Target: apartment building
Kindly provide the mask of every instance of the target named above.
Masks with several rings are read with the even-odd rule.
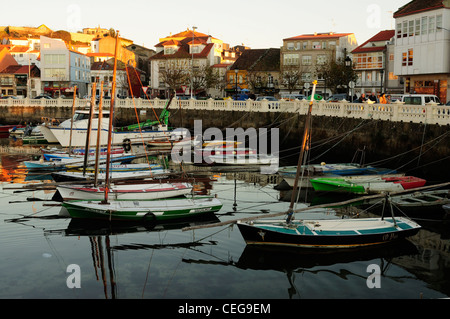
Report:
[[[68,49],[66,44],[63,40],[50,38],[41,35],[41,79],[43,83],[45,92],[53,96],[68,95],[73,91],[73,87],[77,86],[78,95],[83,96],[87,94],[88,90],[88,85],[91,79],[90,72],[90,59],[84,54]]]
[[[395,34],[395,30],[383,30],[376,34],[352,51],[353,61],[352,65],[358,77],[355,87],[355,93],[358,97],[362,93],[369,94],[373,92],[377,94],[383,93],[394,94],[403,93],[403,80],[394,74],[394,70],[393,61],[394,61],[393,38]]]
[[[303,85],[314,80],[318,80],[316,91],[319,94],[331,95],[333,93],[326,85],[325,81],[319,77],[320,75],[317,71],[319,67],[331,60],[344,59],[349,55],[351,51],[357,47],[357,41],[354,33],[338,33],[331,32],[327,33],[323,33],[305,34],[283,39],[283,43],[280,54],[280,71],[282,80],[280,84],[280,93],[300,93],[305,94],[309,90]],[[294,79],[295,83],[289,82],[286,78]]]
[[[398,76],[404,77],[404,89],[405,93],[435,94],[444,102],[449,101],[450,97],[448,93],[450,70],[450,1],[446,0],[432,0],[426,1],[414,0],[399,8],[394,14],[396,26],[395,35],[395,52],[394,73]]]

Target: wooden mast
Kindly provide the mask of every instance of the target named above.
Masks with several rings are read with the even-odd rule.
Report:
[[[76,94],[77,86],[74,86],[73,100],[72,107],[71,127],[70,131],[69,144],[69,156],[71,155],[72,151],[72,133],[74,117],[75,110],[76,98]]]
[[[98,119],[97,140],[97,144],[95,158],[94,180],[94,186],[97,186],[98,182],[98,175],[99,157],[101,146],[101,132],[102,126],[101,128],[102,122],[102,117],[103,91],[103,81],[101,81],[100,90],[100,97],[99,104]]]
[[[88,161],[90,144],[90,140],[92,125],[93,116],[95,104],[95,96],[93,95],[91,99],[91,102],[89,115],[87,132],[85,146],[84,162],[83,169],[83,176],[85,175]],[[94,93],[96,88],[96,84],[94,81],[92,89]]]
[[[113,131],[114,106],[115,100],[116,79],[117,63],[117,55],[119,39],[119,30],[116,33],[116,42],[114,58],[114,64],[113,75],[112,88],[110,104],[109,124],[108,131],[107,150],[106,161],[105,192],[104,203],[108,203],[108,194],[110,186],[109,169],[110,171],[110,156]]]
[[[302,164],[305,151],[307,142],[309,138],[310,130],[310,120],[312,111],[312,107],[317,83],[317,81],[313,81],[313,86],[312,93],[308,109],[307,116],[305,121],[305,125],[301,151],[299,156],[295,179],[292,192],[290,206],[289,205],[288,216],[286,222],[291,222],[293,215],[293,207],[296,200],[298,189],[297,191],[298,185],[298,181],[302,167]]]

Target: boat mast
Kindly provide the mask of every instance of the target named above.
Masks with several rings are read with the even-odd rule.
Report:
[[[97,137],[96,152],[95,159],[94,180],[94,186],[97,186],[98,182],[98,173],[99,159],[99,155],[101,147],[101,141],[100,136],[101,138],[101,133],[102,117],[103,117],[102,113],[103,93],[103,81],[101,81],[100,90],[100,98],[99,102],[98,121]]]
[[[117,59],[117,55],[119,39],[119,30],[116,33],[116,42],[114,58],[114,63],[113,76],[111,96],[110,105],[109,123],[108,132],[108,139],[106,161],[105,184],[105,194],[104,203],[108,203],[108,194],[110,186],[109,170],[110,162],[110,157],[111,149],[113,124],[114,112],[115,95],[116,83]]]
[[[306,118],[303,138],[301,150],[298,161],[295,180],[294,181],[293,189],[291,197],[291,200],[288,212],[288,216],[286,220],[287,223],[290,223],[293,217],[293,207],[296,200],[296,195],[298,191],[298,181],[302,167],[302,164],[307,142],[309,138],[310,130],[310,120],[312,111],[312,107],[317,83],[316,79],[313,83],[313,87],[310,101]]]
[[[73,125],[75,110],[76,98],[76,94],[77,86],[74,86],[73,100],[72,107],[71,127],[70,131],[69,144],[69,156],[71,155],[72,151],[72,135]]]
[[[90,143],[90,137],[91,133],[93,116],[94,110],[95,101],[94,96],[92,96],[91,101],[89,116],[88,123],[85,146],[84,162],[83,169],[83,176],[85,176],[87,165],[89,153]],[[96,83],[94,82],[92,87],[92,91],[95,92],[96,87]]]

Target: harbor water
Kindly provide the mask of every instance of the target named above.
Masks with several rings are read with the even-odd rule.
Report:
[[[202,174],[208,174],[216,180],[209,185],[198,184],[197,188],[217,196],[224,206],[216,215],[206,219],[183,223],[144,225],[85,223],[59,216],[61,208],[52,198],[54,190],[20,190],[21,185],[45,181],[49,176],[28,175],[22,161],[30,159],[31,154],[13,151],[1,154],[0,231],[0,299],[173,299],[186,301],[192,299],[272,300],[295,299],[425,299],[446,298],[450,296],[450,224],[440,219],[416,220],[423,226],[417,235],[399,244],[350,251],[324,252],[294,249],[266,249],[247,246],[236,226],[232,224],[191,229],[185,227],[221,222],[287,210],[290,202],[282,200],[288,195],[276,187],[279,181],[275,176],[263,176],[256,170],[215,170],[208,167],[198,168]],[[342,211],[330,209],[317,209],[310,212],[297,214],[296,219],[343,218]],[[2,140],[2,145],[12,145],[7,138]]]

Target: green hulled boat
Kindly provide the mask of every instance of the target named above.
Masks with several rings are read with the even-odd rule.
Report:
[[[395,174],[391,175],[358,176],[342,178],[344,177],[324,177],[309,179],[315,191],[322,192],[343,192],[357,194],[369,194],[400,191],[411,189],[424,186],[427,180],[412,176],[406,176],[399,174]]]
[[[223,205],[218,199],[212,196],[199,196],[195,197],[170,198],[157,200],[111,200],[104,204],[102,200],[76,201],[66,201],[61,204],[67,211],[71,218],[75,218],[132,221],[162,221],[178,219],[185,219],[219,211]]]
[[[365,187],[359,184],[353,183],[341,178],[314,178],[310,180],[310,184],[311,183],[315,191],[322,192],[339,192],[356,193],[360,193],[362,194],[366,192]]]

